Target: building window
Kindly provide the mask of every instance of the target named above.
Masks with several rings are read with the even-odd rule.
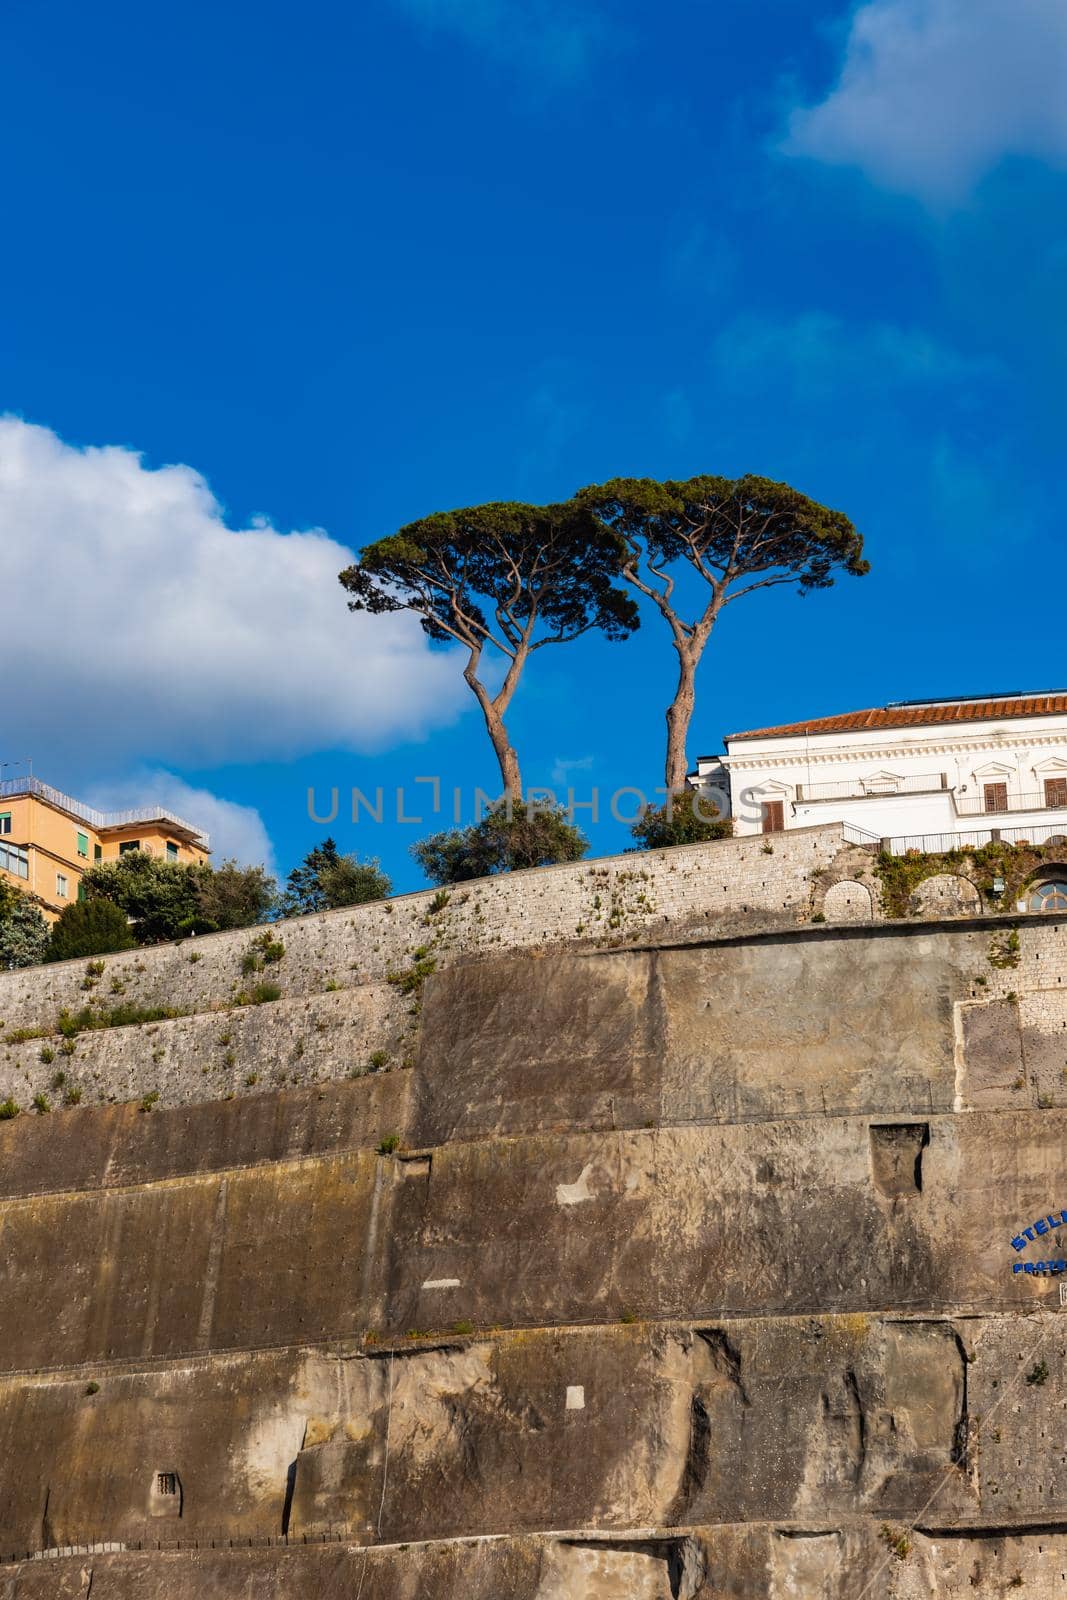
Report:
[[[1067,808],[1067,777],[1045,778],[1044,785],[1045,806],[1049,808],[1062,809]]]
[[[784,802],[780,800],[762,802],[762,832],[766,834],[784,831]]]
[[[132,852],[139,850],[141,846],[141,840],[131,840],[119,843],[118,851],[120,856]]]
[[[0,835],[10,835],[12,828],[12,816],[10,812],[5,813],[0,813]]]
[[[76,897],[79,902],[83,901],[87,898],[84,882],[79,880],[77,887],[77,892]]]
[[[166,841],[166,856],[168,860],[177,861],[179,854],[179,848],[177,844],[171,841]]]
[[[57,873],[56,878],[56,892],[57,898],[67,898],[68,894],[68,879],[66,875]]]
[[[1067,881],[1057,880],[1036,885],[1031,892],[1028,903],[1029,910],[1038,912],[1067,911]]]
[[[98,843],[94,843],[93,852],[93,859],[97,862],[102,860],[103,854],[102,846]]]
[[[156,1485],[157,1493],[163,1496],[176,1496],[178,1492],[178,1485],[177,1474],[173,1472],[158,1472],[156,1476]]]
[[[24,847],[0,845],[0,868],[22,879],[28,879],[29,874],[28,865],[28,850]]]
[[[987,813],[1008,812],[1008,791],[1006,782],[990,782],[983,785],[984,798],[984,808]]]
[[[82,858],[88,859],[89,847],[89,843],[88,836],[84,833],[79,831],[76,835],[77,855]]]

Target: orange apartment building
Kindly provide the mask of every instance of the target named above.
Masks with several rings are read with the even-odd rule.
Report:
[[[54,920],[68,903],[80,897],[81,878],[94,864],[116,859],[127,852],[140,849],[178,863],[192,864],[208,860],[209,836],[182,819],[157,807],[114,813],[99,812],[31,777],[0,782],[0,879],[33,897],[48,920]]]

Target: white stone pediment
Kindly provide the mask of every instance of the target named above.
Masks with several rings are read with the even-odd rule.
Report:
[[[978,780],[1014,777],[1017,769],[1000,762],[991,762],[973,769],[973,775]]]

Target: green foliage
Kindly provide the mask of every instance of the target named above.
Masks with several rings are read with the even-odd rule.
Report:
[[[576,498],[622,539],[626,549],[625,576],[637,573],[640,558],[661,569],[676,562],[688,562],[707,582],[709,572],[727,586],[741,581],[744,592],[770,577],[795,583],[801,592],[832,586],[837,569],[860,577],[869,571],[860,535],[845,514],[828,509],[785,484],[750,474],[734,480],[704,474],[685,481],[620,478],[582,490]]]
[[[880,1529],[880,1537],[892,1553],[901,1561],[906,1561],[911,1551],[912,1545],[907,1529],[895,1529],[884,1523]]]
[[[424,946],[413,951],[412,965],[406,970],[399,972],[391,972],[387,974],[387,981],[399,989],[403,995],[418,995],[425,979],[436,970],[436,959],[429,954],[428,947]]]
[[[994,936],[990,943],[988,958],[990,966],[1003,970],[1018,967],[1021,957],[1021,943],[1018,928],[1013,928],[1005,934]]]
[[[276,964],[284,958],[285,952],[284,943],[267,930],[254,939],[242,957],[241,972],[246,975],[263,970],[266,965]]]
[[[258,1005],[275,1001],[281,998],[282,991],[280,985],[272,981],[261,980],[248,989],[237,994],[235,998],[236,1004],[240,1006]]]
[[[46,959],[49,931],[48,925],[39,908],[24,894],[0,882],[0,969],[24,968],[41,963]]]
[[[51,1113],[52,1108],[51,1104],[47,1096],[43,1092],[39,1092],[34,1095],[32,1102],[33,1109],[40,1115]]]
[[[96,864],[83,878],[83,889],[89,900],[101,899],[119,906],[132,922],[137,943],[145,945],[181,938],[188,935],[256,925],[267,919],[276,906],[276,885],[261,866],[241,868],[231,859],[214,868],[207,864],[186,864],[169,861],[140,850],[124,853],[117,861]]]
[[[649,808],[631,826],[631,834],[641,848],[650,850],[673,846],[705,842],[731,836],[733,832],[733,822],[714,813],[714,808],[694,790],[673,796],[670,803],[658,808]]]
[[[251,927],[269,921],[277,910],[278,896],[277,884],[261,864],[241,868],[233,858],[223,861],[214,867],[206,863],[190,868],[196,887],[198,917],[212,929],[223,930]]]
[[[472,1322],[468,1320],[462,1319],[453,1324],[452,1331],[455,1334],[461,1336],[468,1336],[474,1333],[474,1326]]]
[[[616,641],[631,633],[640,623],[636,603],[619,581],[619,541],[589,507],[572,501],[550,506],[498,502],[429,515],[364,548],[358,561],[338,575],[352,610],[383,613],[410,609],[433,642],[460,644],[463,675],[481,707],[507,792],[521,794],[518,760],[502,721],[531,654],[548,644],[568,642],[593,629]],[[488,647],[508,664],[495,693],[480,674],[483,654]]]
[[[383,1137],[378,1146],[378,1152],[383,1155],[393,1154],[399,1149],[401,1141],[399,1135],[395,1134],[390,1134]]]
[[[1012,844],[1004,841],[992,841],[980,847],[964,847],[944,852],[927,854],[915,851],[899,856],[883,852],[876,858],[875,871],[880,881],[885,908],[889,917],[902,918],[910,913],[910,898],[919,884],[933,876],[952,873],[968,877],[978,889],[986,906],[993,906],[1010,913],[1032,879],[1045,864],[1061,864],[1064,847],[1057,845]],[[994,879],[1003,879],[1004,890],[998,897],[993,894]]]
[[[411,847],[411,853],[431,882],[444,885],[515,870],[578,860],[588,852],[588,841],[579,829],[569,822],[563,809],[529,805],[517,800],[510,808],[502,802],[493,808],[478,822],[465,828],[437,833]]]
[[[704,474],[683,482],[620,478],[582,490],[576,497],[618,541],[621,575],[660,610],[678,658],[679,674],[674,697],[667,711],[666,783],[670,789],[682,786],[687,768],[685,742],[695,702],[695,673],[723,607],[759,589],[790,583],[803,594],[832,585],[837,569],[860,576],[870,569],[862,554],[862,539],[846,516],[812,501],[786,484],[750,475],[734,480]],[[698,599],[685,616],[678,611],[679,595],[695,593],[692,578],[680,586],[675,568],[689,566],[705,590],[695,589]]]
[[[0,1103],[0,1121],[5,1120],[12,1120],[20,1114],[22,1108],[10,1096]]]
[[[160,1094],[158,1090],[153,1090],[146,1093],[142,1098],[139,1105],[139,1111],[143,1113],[150,1113],[156,1105],[160,1098]]]
[[[84,1392],[86,1396],[93,1396],[100,1392],[100,1385],[96,1380],[92,1380],[87,1384]]]
[[[73,1014],[65,1008],[61,1011],[56,1023],[56,1029],[66,1040],[71,1041],[81,1032],[104,1030],[109,1028],[143,1024],[174,1019],[184,1014],[180,1009],[168,1007],[142,1007],[132,1003],[123,1003],[112,1007],[85,1007]]]
[[[391,882],[381,869],[377,859],[362,861],[353,854],[341,855],[333,838],[329,836],[307,854],[303,862],[289,873],[281,905],[284,916],[294,916],[384,899],[391,894]]]
[[[106,899],[88,898],[71,904],[64,909],[52,930],[48,945],[47,960],[56,961],[103,953],[112,953],[133,948],[136,942],[124,911],[117,905]]]
[[[370,1053],[368,1060],[371,1070],[376,1072],[385,1069],[389,1062],[389,1052],[383,1049],[378,1049]]]

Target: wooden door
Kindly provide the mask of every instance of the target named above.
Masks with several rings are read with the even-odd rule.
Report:
[[[784,831],[784,802],[780,800],[762,802],[762,830],[764,834]]]

